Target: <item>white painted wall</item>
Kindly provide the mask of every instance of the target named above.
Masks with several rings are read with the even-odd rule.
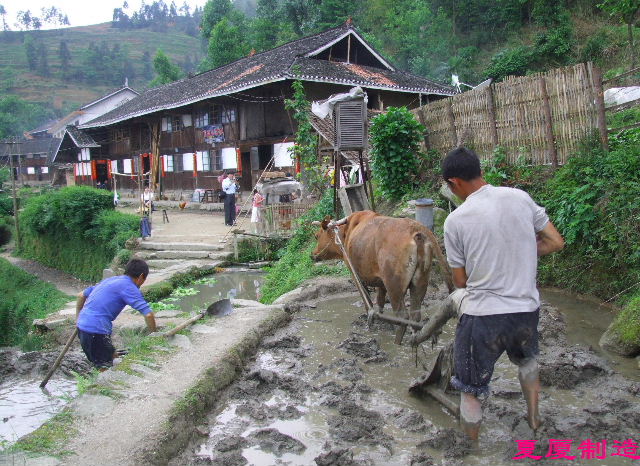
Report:
[[[289,151],[292,147],[293,149],[294,143],[279,143],[274,145],[274,163],[275,167],[288,167],[293,166],[294,162]]]

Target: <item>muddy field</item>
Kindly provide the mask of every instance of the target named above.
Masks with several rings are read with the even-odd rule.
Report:
[[[541,408],[544,424],[535,437],[524,419],[525,407],[517,380],[517,372],[505,356],[498,362],[492,383],[492,394],[484,402],[484,424],[479,447],[471,446],[459,432],[455,418],[432,399],[413,397],[407,392],[411,381],[420,375],[441,346],[452,338],[454,323],[447,326],[437,346],[425,345],[416,353],[408,346],[393,345],[393,327],[377,323],[369,331],[358,296],[350,295],[323,300],[302,308],[291,325],[264,343],[254,362],[225,393],[216,410],[209,415],[208,424],[197,427],[201,437],[171,462],[172,466],[187,464],[254,465],[417,465],[516,464],[520,463],[557,464],[630,465],[640,462],[611,454],[622,450],[611,447],[628,439],[640,440],[639,382],[618,375],[607,361],[587,346],[569,344],[565,319],[559,311],[547,304],[541,309],[541,378],[544,385],[541,397]],[[609,448],[607,459],[582,459],[577,447],[588,438],[596,442],[607,440]],[[574,460],[548,458],[550,439],[571,439]],[[537,440],[536,454],[541,460],[511,460],[518,451],[516,440]],[[445,296],[441,292],[430,296],[431,303]],[[581,339],[570,333],[572,341]]]

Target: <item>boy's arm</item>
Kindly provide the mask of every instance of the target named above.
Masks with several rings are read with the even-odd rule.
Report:
[[[538,256],[543,256],[561,250],[564,246],[564,240],[550,220],[543,229],[537,233],[537,252]]]

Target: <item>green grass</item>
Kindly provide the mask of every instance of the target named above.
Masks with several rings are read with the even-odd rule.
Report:
[[[166,348],[168,351],[171,347],[167,339],[161,336],[150,336],[140,331],[129,329],[122,329],[119,333],[123,341],[124,346],[129,350],[129,353],[123,357],[121,362],[114,367],[114,370],[122,371],[132,375],[138,375],[132,366],[136,364],[151,364],[157,362],[158,352],[158,348]]]
[[[8,450],[11,451],[21,451],[35,453],[41,455],[61,456],[70,453],[64,449],[67,443],[69,438],[77,434],[78,430],[75,426],[75,419],[70,409],[66,409],[56,415],[36,430],[19,440]]]
[[[56,289],[52,284],[44,282],[32,275],[13,265],[5,259],[0,258],[0,329],[0,346],[24,345],[25,350],[39,349],[43,340],[29,333],[33,319],[42,318],[53,312],[60,310],[72,298]]]

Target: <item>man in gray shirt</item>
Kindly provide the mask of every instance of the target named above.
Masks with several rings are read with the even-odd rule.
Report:
[[[452,385],[461,391],[460,420],[462,428],[472,440],[477,440],[482,417],[481,405],[478,396],[487,394],[495,363],[505,350],[511,361],[519,366],[519,380],[527,403],[529,424],[534,431],[539,427],[538,394],[540,388],[536,358],[538,351],[538,336],[537,332],[539,296],[536,286],[537,257],[563,249],[564,240],[547,217],[545,209],[535,204],[526,192],[511,188],[490,186],[482,177],[479,159],[473,151],[465,148],[457,148],[449,153],[443,162],[443,176],[451,191],[466,202],[448,216],[444,226],[446,251],[456,287],[466,289],[460,305],[461,317],[456,330],[454,353],[455,375],[452,379]]]

